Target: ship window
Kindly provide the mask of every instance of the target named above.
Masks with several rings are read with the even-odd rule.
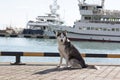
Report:
[[[99,30],[99,28],[96,28],[96,30]]]
[[[105,31],[108,29],[104,28],[102,29]]]
[[[60,22],[60,24],[63,24],[65,22]]]
[[[86,6],[82,6],[81,9],[84,10],[88,10],[88,7]]]
[[[102,6],[97,6],[97,8],[102,8]]]
[[[91,20],[91,17],[85,17],[85,20]]]
[[[47,22],[53,22],[53,20],[47,20]]]
[[[83,28],[79,27],[80,30],[83,30],[81,29]]]
[[[116,31],[119,31],[119,28],[116,28]]]
[[[43,26],[43,30],[47,29],[45,28],[47,27]]]
[[[94,27],[91,27],[91,30],[94,30]]]
[[[86,6],[81,6],[81,9],[84,9],[85,7]]]
[[[44,21],[44,19],[40,19],[40,21]]]
[[[75,28],[75,25],[73,25],[73,28]],[[79,27],[79,29],[80,29],[80,28]]]
[[[108,29],[108,31],[111,31],[111,29]]]
[[[87,30],[90,30],[90,27],[87,27]]]
[[[112,31],[115,31],[115,28],[112,28]]]

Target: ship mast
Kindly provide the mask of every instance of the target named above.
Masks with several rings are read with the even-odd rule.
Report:
[[[57,0],[53,0],[53,4],[51,5],[50,6],[51,14],[57,15],[56,14],[57,10],[59,9],[59,5],[57,4]]]
[[[104,10],[104,6],[105,0],[102,0],[101,5]]]
[[[84,4],[86,0],[81,0],[83,1],[78,0],[79,4]]]

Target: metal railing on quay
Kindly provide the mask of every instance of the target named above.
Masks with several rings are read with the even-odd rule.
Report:
[[[15,56],[16,58],[15,63],[11,64],[14,65],[23,65],[23,63],[21,63],[21,57],[24,56],[31,56],[36,57],[34,56],[39,57],[59,57],[59,53],[57,52],[12,52],[6,51],[2,51],[1,53],[0,51],[0,56]],[[120,54],[105,54],[91,53],[81,53],[82,57],[96,58],[120,58]]]

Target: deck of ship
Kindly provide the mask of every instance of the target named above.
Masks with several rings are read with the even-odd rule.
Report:
[[[29,63],[26,65],[11,65],[8,63],[0,63],[0,80],[120,80],[120,66],[118,65],[97,65],[101,68],[99,70],[91,69],[86,69],[88,68],[82,69],[73,69],[75,70],[69,69],[62,69],[64,68],[58,69],[56,68],[56,64],[48,63],[43,63],[45,64],[39,63],[35,64],[31,63]]]

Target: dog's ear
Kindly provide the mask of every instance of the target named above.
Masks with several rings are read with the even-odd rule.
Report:
[[[59,31],[53,31],[57,38],[61,33]]]
[[[64,36],[67,36],[67,32],[66,29],[63,33]]]
[[[57,35],[57,37],[61,35],[61,32],[57,32],[56,37]]]

